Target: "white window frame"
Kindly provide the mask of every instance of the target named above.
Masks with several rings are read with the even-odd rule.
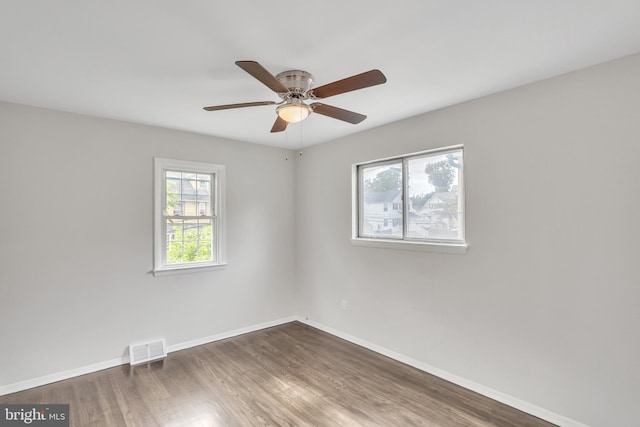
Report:
[[[226,171],[225,165],[191,161],[160,158],[154,158],[154,265],[153,272],[154,276],[184,272],[195,272],[221,269],[227,265],[226,258]],[[211,184],[213,193],[212,204],[212,215],[215,219],[215,225],[212,230],[216,253],[216,260],[208,262],[196,262],[180,264],[167,264],[165,260],[166,254],[166,227],[164,221],[166,186],[165,174],[167,170],[191,173],[213,174],[213,179]]]
[[[464,155],[463,145],[457,145],[423,151],[358,163],[352,165],[352,230],[351,243],[355,246],[360,246],[393,249],[458,254],[465,254],[469,245],[466,239],[466,229],[463,233],[464,237],[463,241],[433,240],[404,237],[406,233],[408,211],[405,206],[404,195],[408,194],[407,169],[407,163],[410,158],[426,155],[437,155],[456,150],[462,150]],[[360,212],[362,211],[361,198],[363,191],[360,173],[360,167],[374,164],[380,165],[401,162],[403,166],[403,238],[378,238],[360,237],[361,223]],[[466,210],[464,205],[465,195],[464,191],[465,181],[463,164],[462,186],[458,189],[461,193],[462,210],[463,214],[460,223],[464,230],[465,224]]]

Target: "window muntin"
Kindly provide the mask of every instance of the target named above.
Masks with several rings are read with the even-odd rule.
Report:
[[[225,265],[224,242],[224,197],[225,167],[221,165],[155,158],[155,204],[154,273],[166,271]]]
[[[358,230],[356,238],[421,242],[464,244],[464,216],[463,151],[461,147],[414,154],[387,160],[357,165]]]

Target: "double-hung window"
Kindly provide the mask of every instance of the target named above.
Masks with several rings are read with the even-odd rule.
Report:
[[[154,223],[154,274],[188,270],[220,268],[226,264],[225,253],[225,166],[207,163],[155,158]]]
[[[354,165],[353,230],[352,241],[356,244],[371,246],[461,252],[466,248],[464,224],[464,176],[463,147],[458,146],[428,151]]]

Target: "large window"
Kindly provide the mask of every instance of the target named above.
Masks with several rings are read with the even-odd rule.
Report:
[[[225,169],[223,165],[155,158],[155,171],[154,274],[165,272],[199,268],[215,268],[225,265],[224,226],[224,197]]]
[[[454,147],[449,149],[436,150],[354,165],[355,190],[354,205],[354,240],[363,240],[385,242],[429,243],[441,245],[465,245],[464,220],[463,147]]]

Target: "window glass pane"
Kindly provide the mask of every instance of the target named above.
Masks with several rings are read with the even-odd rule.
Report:
[[[172,264],[181,263],[183,258],[183,230],[184,228],[182,219],[167,218],[165,223],[166,225],[166,264]]]
[[[193,242],[197,241],[198,237],[198,220],[184,220],[183,223],[183,240],[186,242]]]
[[[201,195],[210,195],[211,181],[212,176],[209,174],[198,174],[197,177],[197,186],[198,194]]]
[[[166,185],[165,204],[166,208],[165,215],[172,216],[213,216],[212,201],[212,193],[211,193],[213,174],[205,174],[187,173],[175,171],[166,171],[165,175]]]
[[[403,219],[402,204],[402,162],[381,165],[361,166],[361,174],[363,193],[361,203],[362,208],[361,235],[365,237],[396,238],[401,239],[403,234],[402,217]]]
[[[211,184],[213,176],[210,174],[198,174],[197,177],[196,198],[197,206],[197,215],[212,216],[211,203],[212,198],[211,189]]]
[[[408,184],[409,206],[407,230],[407,237],[424,239],[463,240],[462,207],[462,149],[447,153],[416,157],[408,159]]]
[[[202,219],[198,221],[198,240],[197,255],[196,257],[197,261],[212,261],[216,259],[213,247],[213,225],[211,219]]]
[[[183,211],[182,215],[187,216],[193,216],[197,215],[196,198],[196,180],[197,174],[193,173],[184,173],[184,171],[181,175],[181,198]]]
[[[181,172],[166,171],[165,176],[165,188],[166,192],[165,197],[165,204],[166,208],[165,215],[182,215],[181,190]]]
[[[210,219],[177,220],[172,218],[167,218],[167,253],[166,260],[167,264],[174,264],[207,261],[213,261],[212,251],[213,241],[212,223]]]

